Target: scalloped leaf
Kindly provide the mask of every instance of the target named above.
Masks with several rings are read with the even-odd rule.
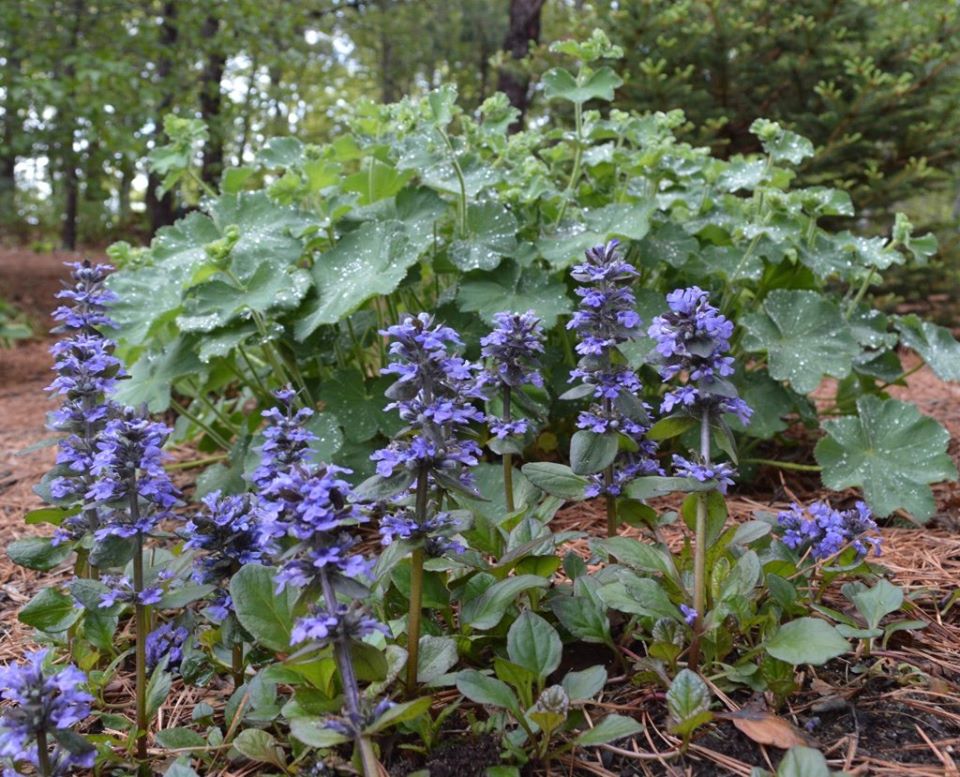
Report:
[[[822,478],[825,486],[837,490],[852,487],[863,489],[865,499],[875,514],[885,517],[898,509],[904,509],[920,522],[930,519],[935,507],[932,492],[928,484],[957,478],[957,469],[946,451],[950,434],[933,419],[922,415],[915,406],[891,399],[883,400],[875,396],[864,396],[857,401],[858,417],[851,416],[822,422],[827,436],[818,442],[814,454],[823,469]]]

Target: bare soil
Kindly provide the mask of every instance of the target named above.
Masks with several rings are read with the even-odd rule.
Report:
[[[836,769],[844,768],[855,773],[910,777],[959,774],[953,760],[960,740],[960,607],[941,611],[960,578],[960,485],[949,483],[936,486],[937,515],[925,528],[884,526],[885,567],[917,606],[914,616],[927,621],[927,629],[897,638],[871,658],[837,662],[818,673],[808,670],[799,678],[802,691],[779,713],[801,727],[809,723],[812,737]],[[48,330],[52,323],[49,314],[65,273],[62,262],[83,257],[62,252],[37,254],[24,250],[0,250],[0,295],[26,311],[37,325],[38,337],[0,352],[0,546],[45,529],[23,524],[23,515],[42,504],[31,488],[54,463],[55,447],[34,447],[51,437],[45,428],[45,416],[54,406],[44,389],[51,379]],[[624,681],[623,685],[610,693],[605,706],[640,718],[648,728],[632,742],[616,743],[618,751],[598,749],[589,760],[565,756],[555,762],[554,772],[588,775],[749,775],[753,765],[771,768],[783,754],[774,748],[759,746],[727,722],[718,722],[696,738],[685,755],[678,755],[664,724],[662,695]],[[35,575],[0,557],[0,662],[19,658],[30,639],[29,631],[16,621],[17,610],[34,595],[40,584]],[[763,469],[748,488],[730,496],[733,519],[748,519],[756,509],[774,510],[795,498],[809,499],[819,493],[818,477]],[[915,402],[922,412],[939,420],[951,433],[950,455],[960,462],[960,385],[943,383],[926,367],[909,377],[907,386],[890,389],[897,398]],[[416,768],[430,767],[431,774],[479,775],[495,756],[489,741],[455,734]],[[576,528],[596,533],[605,522],[600,505],[588,504],[567,507],[556,518],[556,529]],[[918,362],[915,354],[901,355],[907,370]],[[398,757],[396,774],[408,771]],[[746,699],[729,700],[734,707]],[[587,555],[586,544],[576,549]]]

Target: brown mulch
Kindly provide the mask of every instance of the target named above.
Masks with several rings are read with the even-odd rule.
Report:
[[[913,616],[929,623],[924,630],[895,637],[886,650],[874,650],[875,663],[868,668],[857,656],[822,671],[805,670],[799,680],[802,692],[791,698],[790,709],[783,714],[801,726],[815,716],[821,721],[812,735],[835,769],[845,768],[852,773],[910,777],[959,774],[953,760],[960,738],[960,607],[945,608],[960,579],[960,488],[955,482],[934,486],[938,515],[922,530],[901,526],[881,528],[884,544],[883,566],[916,606]],[[0,546],[45,529],[24,525],[22,515],[42,504],[31,488],[53,464],[55,447],[23,451],[48,437],[44,416],[55,406],[43,389],[51,380],[48,338],[42,336],[0,352]],[[749,775],[753,765],[776,764],[779,750],[759,747],[725,721],[707,730],[681,759],[676,755],[677,741],[667,733],[662,717],[663,703],[646,689],[625,683],[605,702],[609,709],[627,709],[647,726],[631,749],[601,749],[591,762],[571,757],[562,764],[564,773],[607,775]],[[49,327],[51,302],[63,276],[62,262],[79,256],[0,250],[0,293],[34,318],[41,333]],[[16,620],[17,610],[35,594],[41,584],[35,574],[16,566],[0,554],[0,664],[21,657],[31,633]],[[817,477],[762,469],[748,494],[734,493],[727,500],[733,521],[750,519],[756,510],[778,511],[795,498],[806,500],[818,495]],[[941,382],[927,367],[909,377],[907,387],[890,389],[895,397],[915,402],[922,411],[944,424],[951,434],[950,454],[960,462],[960,385]],[[554,530],[577,529],[596,535],[602,532],[605,519],[600,505],[587,503],[563,508],[553,522]],[[200,700],[222,704],[208,689],[187,689],[174,695],[161,713],[164,728],[189,717],[189,710]],[[820,713],[827,687],[842,703]],[[665,532],[671,544],[683,541],[679,530]],[[572,544],[575,550],[589,557],[586,540]],[[902,360],[908,370],[917,357],[906,352]],[[677,509],[677,501],[663,500],[657,507]],[[624,528],[623,534],[639,536],[639,530]],[[852,495],[834,495],[841,502]],[[734,707],[744,700],[729,700]],[[45,574],[42,585],[53,579]]]

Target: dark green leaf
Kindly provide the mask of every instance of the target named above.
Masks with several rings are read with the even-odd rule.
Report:
[[[601,471],[614,462],[619,450],[619,439],[616,433],[600,434],[585,430],[578,430],[571,439],[570,452],[571,470],[578,475],[590,475]]]
[[[526,463],[522,468],[523,474],[531,483],[550,495],[569,500],[584,500],[584,491],[589,482],[586,478],[576,474],[566,465],[548,462]]]
[[[65,631],[76,622],[82,614],[83,610],[76,605],[72,597],[61,592],[54,588],[45,588],[32,598],[19,613],[18,618],[21,622],[45,632],[56,633]]]
[[[683,669],[675,677],[666,695],[667,704],[670,715],[670,730],[685,737],[712,718],[709,708],[711,699],[709,689],[701,677],[689,669]]]
[[[562,652],[562,645],[557,630],[541,617],[526,609],[512,624],[507,635],[507,653],[512,662],[530,671],[542,680],[556,670],[560,663]]]
[[[293,614],[297,595],[296,590],[288,586],[278,595],[274,578],[277,569],[248,563],[234,575],[230,582],[230,593],[235,606],[237,618],[246,630],[267,648],[277,651],[287,651],[290,646],[290,637],[294,618]]]
[[[73,543],[65,542],[54,545],[49,537],[28,537],[10,543],[7,547],[7,553],[11,560],[15,563],[30,569],[41,571],[49,571],[65,560],[73,551]]]
[[[785,624],[765,643],[765,649],[771,656],[795,666],[803,664],[820,665],[850,650],[849,643],[838,633],[835,627],[820,619],[808,617],[803,617]]]
[[[609,743],[635,735],[643,730],[643,726],[633,718],[617,714],[611,714],[606,717],[594,727],[578,734],[574,741],[576,745],[584,747],[594,746]]]

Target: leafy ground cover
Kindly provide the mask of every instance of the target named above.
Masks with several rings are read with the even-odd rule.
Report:
[[[960,547],[954,535],[960,502],[953,483],[934,486],[936,521],[921,532],[908,528],[881,528],[886,551],[881,563],[917,608],[910,615],[926,622],[925,628],[895,635],[884,649],[873,649],[871,661],[857,654],[835,660],[822,668],[799,668],[797,691],[775,717],[767,710],[750,714],[748,692],[719,693],[715,721],[695,735],[685,755],[678,755],[679,740],[671,734],[664,694],[653,685],[635,683],[610,660],[606,666],[611,681],[598,701],[597,713],[625,711],[647,727],[636,740],[637,753],[628,741],[594,751],[559,754],[555,763],[580,773],[668,774],[686,764],[696,774],[750,774],[750,766],[778,761],[777,743],[807,741],[826,751],[834,768],[868,765],[885,774],[941,774],[949,763],[949,749],[959,733],[956,724],[957,639],[960,635],[951,599],[960,560]],[[38,390],[49,381],[49,360],[43,343],[0,353],[5,369],[3,400],[5,468],[11,470],[3,480],[4,536],[24,536],[23,511],[37,504],[30,487],[49,468],[51,449],[16,458],[13,453],[43,435],[44,414],[51,407]],[[808,504],[823,493],[813,473],[791,473],[787,479],[766,473],[728,498],[731,515],[737,522],[750,522],[756,510],[777,510],[792,501]],[[957,460],[957,389],[922,369],[910,376],[897,394],[943,422],[951,432],[951,454]],[[203,701],[219,713],[233,691],[229,679],[198,688],[184,686],[176,679],[154,725],[166,729],[192,724],[190,710]],[[431,773],[466,773],[464,763],[480,763],[501,751],[495,740],[481,736],[455,747],[435,749],[429,758]],[[605,505],[593,501],[563,507],[550,524],[554,533],[577,532],[602,535],[607,519]],[[7,563],[3,568],[4,594],[13,605],[22,605],[46,582]],[[14,607],[5,608],[5,660],[18,658],[30,633],[14,620]],[[556,675],[588,668],[596,663],[596,650],[584,651],[568,645]],[[396,750],[383,760],[395,774],[421,768],[425,762],[410,751]],[[122,674],[105,691],[106,699],[128,705],[132,690]],[[466,737],[470,706],[448,719],[444,734]],[[670,525],[662,528],[664,544],[681,551],[685,532]],[[824,606],[849,611],[850,602],[833,586],[823,600]],[[594,557],[587,538],[572,538],[565,548],[588,560]],[[216,767],[209,773],[245,773],[266,767],[245,766],[242,760]],[[657,512],[680,508],[680,496],[649,499]],[[440,691],[433,696],[435,713],[456,697],[453,691]],[[176,482],[189,493],[195,482],[192,469],[177,473]],[[174,462],[196,459],[197,451],[190,445],[176,449]],[[801,727],[819,717],[808,735],[785,725],[788,720]],[[363,537],[364,547],[375,550],[379,539],[370,531]],[[832,387],[823,384],[816,392],[828,403]],[[905,372],[919,363],[909,354],[903,354]],[[741,710],[728,720],[723,709],[728,702]],[[642,536],[639,528],[621,528],[623,536]],[[53,579],[67,581],[70,572],[63,569]]]

